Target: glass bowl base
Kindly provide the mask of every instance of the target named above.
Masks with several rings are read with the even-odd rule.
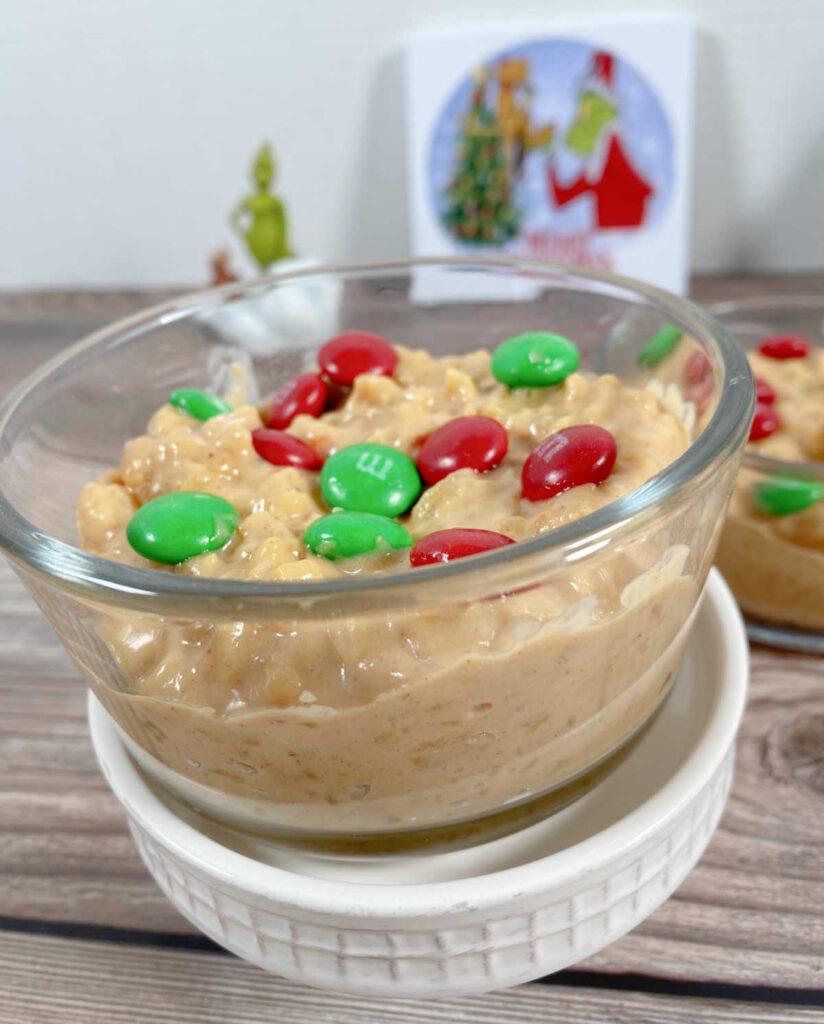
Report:
[[[751,641],[757,643],[794,652],[814,654],[824,654],[824,632],[810,631],[786,625],[772,624],[746,616],[745,621],[747,633]]]

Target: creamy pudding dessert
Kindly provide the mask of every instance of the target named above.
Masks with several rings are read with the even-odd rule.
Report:
[[[318,352],[318,366],[294,379],[266,409],[228,403],[204,391],[180,388],[152,417],[144,435],[127,442],[120,465],[83,489],[76,514],[85,550],[121,563],[194,577],[294,584],[345,582],[369,576],[411,578],[462,558],[490,559],[487,593],[468,585],[466,599],[363,611],[353,602],[350,617],[293,621],[178,621],[168,616],[101,610],[96,630],[119,666],[120,680],[97,680],[96,693],[156,772],[173,775],[196,804],[246,825],[305,830],[400,830],[477,817],[559,786],[600,762],[636,732],[664,697],[675,674],[713,543],[702,538],[698,559],[691,558],[695,518],[664,512],[654,526],[597,558],[536,572],[527,586],[497,588],[494,555],[574,522],[640,487],[684,453],[690,444],[695,410],[674,387],[641,378],[634,387],[614,376],[581,371],[574,343],[540,331],[509,338],[494,351],[438,358],[361,331],[335,337]],[[727,494],[723,485],[704,528],[713,536]]]
[[[720,544],[718,563],[745,612],[761,620],[824,631],[824,474],[795,471],[792,464],[824,463],[824,351],[797,334],[767,337],[749,357],[756,383],[757,404],[750,435],[749,451],[789,463],[786,473],[765,473],[746,465],[741,470]]]

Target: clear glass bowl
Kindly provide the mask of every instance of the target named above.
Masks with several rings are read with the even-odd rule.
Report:
[[[0,420],[0,543],[145,770],[160,786],[224,824],[282,841],[372,850],[501,833],[566,803],[605,772],[659,707],[675,676],[691,620],[711,563],[752,412],[752,385],[743,353],[704,311],[659,290],[613,276],[521,261],[426,260],[371,266],[305,270],[177,300],[110,327],[77,344],[32,376],[5,402]],[[126,567],[77,548],[74,506],[82,485],[119,461],[124,441],[143,432],[148,419],[176,386],[224,387],[238,361],[250,368],[263,397],[310,363],[323,340],[343,329],[367,329],[440,356],[491,346],[520,331],[548,328],[577,340],[585,368],[640,384],[657,373],[639,369],[638,355],[645,342],[666,323],[676,323],[704,354],[711,384],[694,441],[684,454],[641,487],[596,512],[539,538],[444,566],[342,580],[288,583],[217,580]],[[277,682],[280,673],[298,673],[307,688],[320,683],[337,707],[281,706],[275,684],[271,706],[217,713],[174,689],[179,680],[194,671],[207,691],[229,689],[251,671]]]
[[[742,469],[719,548],[718,563],[745,614],[751,639],[794,650],[824,653],[824,500],[801,513],[767,519],[752,512],[750,494],[758,484],[777,475],[824,482],[824,463],[792,462],[765,457],[752,445],[745,452]],[[709,308],[748,353],[766,337],[779,334],[805,335],[817,348],[824,348],[824,297],[812,296],[768,296],[716,304]]]

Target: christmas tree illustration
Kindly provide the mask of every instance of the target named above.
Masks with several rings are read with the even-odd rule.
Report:
[[[505,141],[498,120],[485,102],[485,72],[476,74],[476,87],[473,92],[470,107],[464,119],[463,131],[458,150],[457,170],[446,192],[447,206],[442,216],[443,223],[452,235],[462,242],[488,246],[500,246],[518,233],[519,215],[512,201],[512,189]]]

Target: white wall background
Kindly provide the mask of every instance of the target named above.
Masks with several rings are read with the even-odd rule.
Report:
[[[693,263],[696,269],[824,267],[824,0],[518,0],[468,0],[50,0],[3,0],[0,12],[0,287],[194,282],[206,276],[205,255],[229,239],[223,212],[245,191],[250,153],[264,136],[275,141],[297,249],[326,259],[387,257],[406,250],[401,49],[412,32],[490,23],[552,27],[553,20],[623,14],[686,14],[698,27]]]

